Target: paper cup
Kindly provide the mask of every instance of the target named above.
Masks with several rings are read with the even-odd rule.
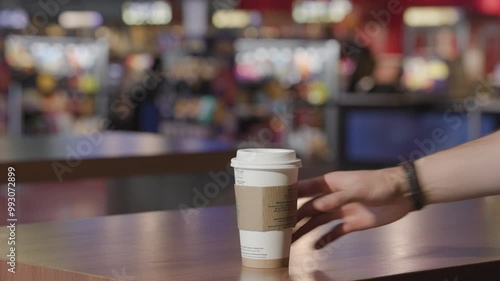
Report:
[[[278,149],[243,149],[237,151],[237,157],[232,159],[231,165],[235,170],[235,187],[242,260],[243,266],[258,268],[278,268],[288,266],[292,231],[296,221],[297,199],[297,188],[298,170],[301,166],[301,160],[296,158],[294,150]]]

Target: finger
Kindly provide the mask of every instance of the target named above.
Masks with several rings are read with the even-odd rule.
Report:
[[[320,212],[330,212],[337,209],[343,205],[357,201],[358,199],[355,194],[347,191],[339,191],[316,198],[312,203],[314,209]]]
[[[292,238],[292,242],[296,241],[297,240],[312,230],[321,225],[323,225],[333,220],[338,219],[340,218],[340,214],[337,212],[332,212],[334,213],[329,213],[321,214],[312,218],[308,221],[302,226],[293,233]]]
[[[297,223],[301,221],[303,219],[307,217],[311,217],[319,214],[321,213],[323,213],[314,208],[314,200],[315,200],[319,197],[317,197],[310,200],[305,203],[298,209],[297,214]]]
[[[330,232],[317,241],[315,245],[315,249],[321,249],[323,248],[330,243],[351,232],[353,231],[347,227],[345,223],[340,223],[334,227]]]
[[[298,196],[300,197],[304,197],[313,196],[319,194],[327,193],[331,192],[331,191],[328,185],[325,180],[324,176],[319,176],[321,177],[318,177],[301,181],[298,184]]]

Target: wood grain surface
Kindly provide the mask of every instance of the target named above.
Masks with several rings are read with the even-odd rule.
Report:
[[[17,229],[17,274],[7,273],[6,252],[7,228],[0,229],[0,281],[107,281],[218,280],[328,280],[341,281],[346,280],[465,281],[500,280],[500,197],[491,197],[482,199],[442,205],[429,206],[420,212],[413,213],[398,222],[376,229],[350,234],[320,251],[313,251],[312,245],[331,225],[327,225],[312,232],[292,246],[291,263],[289,268],[274,270],[262,270],[245,268],[241,266],[238,234],[234,207],[208,208],[114,216],[50,223],[21,225]]]
[[[0,171],[6,171],[8,167],[14,166],[17,171],[16,176],[17,182],[55,181],[99,177],[116,177],[136,175],[149,175],[169,173],[203,172],[210,171],[225,170],[230,160],[235,155],[236,150],[232,145],[227,143],[207,140],[183,138],[170,139],[153,134],[141,133],[114,132],[83,136],[58,136],[28,137],[16,139],[0,138]],[[6,183],[6,175],[0,173],[0,183]]]

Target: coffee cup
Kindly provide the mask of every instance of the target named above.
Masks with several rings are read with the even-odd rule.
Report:
[[[242,149],[237,152],[237,157],[232,159],[231,164],[235,171],[235,189],[238,224],[240,239],[242,262],[243,266],[255,268],[279,268],[288,266],[289,260],[292,231],[296,222],[297,200],[297,187],[298,171],[301,166],[301,160],[296,158],[296,151],[285,149]]]

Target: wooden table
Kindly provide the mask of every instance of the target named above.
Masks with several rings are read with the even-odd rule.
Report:
[[[138,133],[112,132],[86,136],[28,137],[18,139],[0,138],[0,171],[7,171],[8,167],[12,166],[16,168],[16,182],[53,181],[58,181],[94,177],[116,177],[136,175],[193,172],[203,172],[225,170],[230,160],[235,154],[236,149],[231,144],[214,141],[182,138],[172,139],[165,138],[158,135],[146,133]],[[6,172],[0,172],[0,183],[6,183]]]
[[[500,280],[500,197],[494,197],[443,205],[429,206],[420,212],[411,214],[402,220],[381,228],[351,234],[320,251],[312,251],[312,244],[331,224],[315,230],[292,246],[291,263],[289,268],[274,270],[260,270],[241,267],[234,207],[225,207],[164,212],[157,212],[18,226],[16,239],[17,251],[16,274],[8,273],[6,261],[0,261],[0,280],[11,281],[102,281],[106,280],[133,281],[192,280],[277,280],[346,280],[465,281]],[[1,259],[6,260],[6,247],[7,229],[0,229]]]

